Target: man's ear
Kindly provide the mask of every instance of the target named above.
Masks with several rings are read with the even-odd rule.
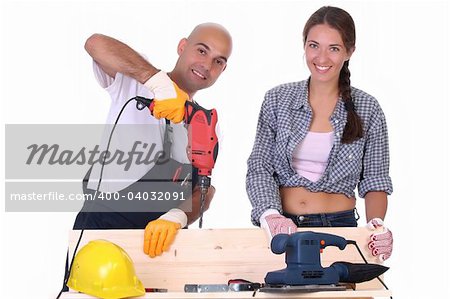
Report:
[[[181,54],[184,50],[187,43],[187,39],[185,38],[184,38],[180,40],[178,45],[177,50],[178,55],[182,55]]]

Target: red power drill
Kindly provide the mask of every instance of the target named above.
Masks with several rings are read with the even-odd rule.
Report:
[[[214,167],[218,152],[218,138],[216,132],[216,127],[218,118],[216,109],[208,110],[193,102],[186,102],[185,119],[185,123],[189,125],[188,132],[188,136],[190,143],[188,146],[189,157],[193,166],[197,168],[199,179],[198,184],[201,194],[199,228],[202,228],[204,207],[205,198],[211,183],[210,176]]]
[[[214,167],[218,152],[218,138],[216,132],[216,126],[218,121],[218,117],[216,109],[208,110],[193,102],[187,101],[185,105],[185,113],[184,120],[186,125],[189,125],[188,130],[188,141],[189,139],[188,150],[189,158],[193,166],[198,169],[198,177],[199,175],[198,185],[200,189],[200,209],[199,228],[202,228],[204,207],[205,198],[211,183],[210,176]],[[137,102],[136,107],[140,110],[147,106],[153,112],[153,100],[137,96],[135,98]]]

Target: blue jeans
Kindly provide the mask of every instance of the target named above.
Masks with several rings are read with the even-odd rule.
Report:
[[[359,220],[359,215],[355,207],[355,209],[340,212],[330,213],[307,214],[303,215],[294,215],[284,212],[283,215],[288,218],[292,219],[295,224],[299,227],[356,227],[358,218]]]

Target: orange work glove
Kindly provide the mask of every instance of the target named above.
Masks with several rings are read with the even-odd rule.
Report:
[[[186,226],[187,222],[187,217],[185,213],[179,209],[171,209],[171,210],[157,219],[148,223],[145,229],[144,236],[144,253],[149,255],[151,258],[161,255],[163,251],[168,251],[175,238],[177,231],[182,227]]]
[[[189,99],[189,95],[178,87],[176,83],[175,84],[164,71],[159,71],[143,84],[154,93],[154,101],[153,116],[158,119],[165,118],[170,120],[175,123],[178,123],[182,121],[184,117],[185,107],[185,102]]]

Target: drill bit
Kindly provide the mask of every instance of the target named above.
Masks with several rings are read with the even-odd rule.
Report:
[[[202,228],[203,220],[204,204],[206,196],[206,195],[208,188],[203,188],[201,189],[200,202],[200,213],[199,224],[199,228]]]
[[[209,177],[207,176],[199,176],[199,182],[198,184],[200,188],[200,213],[199,224],[199,228],[202,228],[203,220],[204,205],[206,197],[206,195],[211,184],[211,181]]]

